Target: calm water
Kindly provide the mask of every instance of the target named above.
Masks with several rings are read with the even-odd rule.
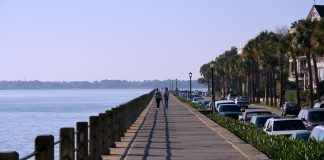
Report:
[[[53,134],[56,142],[58,139],[58,135],[60,127],[75,127],[77,121],[88,121],[90,115],[98,115],[98,113],[108,110],[139,96],[150,92],[146,89],[112,89],[110,90],[0,90],[0,120],[1,124],[0,131],[0,151],[17,151],[21,157],[31,153],[34,149],[34,140],[37,135],[44,134]]]

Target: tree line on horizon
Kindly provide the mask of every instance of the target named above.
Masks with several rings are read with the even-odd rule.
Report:
[[[320,96],[324,94],[324,81],[319,82],[318,72],[316,64],[317,56],[323,56],[324,50],[324,19],[317,21],[313,21],[306,19],[302,19],[292,23],[291,27],[278,27],[275,32],[266,30],[261,32],[255,37],[249,40],[242,50],[242,54],[238,54],[238,49],[233,47],[215,58],[214,62],[211,62],[201,65],[200,72],[202,76],[198,81],[203,84],[208,84],[209,88],[211,83],[211,69],[210,64],[214,63],[214,89],[220,94],[224,94],[235,91],[238,94],[248,96],[251,102],[256,103],[260,103],[260,98],[265,98],[266,105],[277,106],[276,98],[280,97],[280,107],[285,100],[285,91],[290,90],[295,90],[297,99],[296,103],[300,106],[308,105],[313,106],[313,100],[320,100]],[[306,56],[307,66],[308,66],[306,71],[309,76],[309,86],[307,86],[307,91],[301,91],[298,77],[300,76],[297,69],[297,58],[300,56]],[[294,82],[288,81],[289,71],[289,59],[292,60],[292,64],[295,80]],[[313,81],[316,86],[316,90],[314,90]],[[312,66],[311,63],[316,65]]]
[[[163,80],[165,81],[157,80],[132,81],[120,80],[104,80],[91,82],[87,81],[80,81],[64,82],[66,81],[58,82],[44,82],[36,80],[32,81],[0,81],[0,90],[23,89],[147,89],[167,87],[171,89],[173,84],[174,91],[176,86],[175,80]],[[189,88],[189,80],[178,80],[177,85],[178,89],[185,89]],[[192,88],[206,88],[206,86],[198,83],[197,80],[192,80]]]

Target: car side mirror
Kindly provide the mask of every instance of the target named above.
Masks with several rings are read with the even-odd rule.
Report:
[[[270,132],[271,130],[271,128],[267,128],[266,131]]]

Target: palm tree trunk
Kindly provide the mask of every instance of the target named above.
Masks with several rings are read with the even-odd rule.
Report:
[[[299,81],[298,77],[297,64],[296,58],[293,58],[294,67],[295,75],[296,90],[297,102],[297,106],[301,107],[300,104],[300,94]]]
[[[266,73],[266,78],[265,93],[266,93],[265,97],[266,105],[269,105],[269,72],[267,69],[265,75]]]
[[[308,79],[309,77],[310,89],[309,98],[310,102],[310,106],[313,106],[313,92],[314,94],[313,89],[313,79],[312,68],[311,63],[310,52],[307,51],[306,53],[308,68],[309,75]]]
[[[274,87],[273,83],[274,85],[274,77],[273,70],[274,69],[270,68],[270,99],[271,97],[270,105],[273,106],[274,104],[274,90],[273,85]]]
[[[252,82],[252,78],[250,77],[252,77],[251,72],[251,67],[249,64],[248,68],[249,66],[248,75],[248,94],[250,104],[252,101],[251,102],[252,98],[252,85],[251,87]]]
[[[273,77],[273,90],[274,102],[274,106],[277,106],[277,91],[276,86],[277,88],[276,83],[276,77],[275,68],[272,68],[273,72],[272,71]]]
[[[283,104],[284,98],[284,93],[283,95],[284,90],[284,86],[283,82],[284,84],[283,80],[284,82],[283,77],[283,71],[284,69],[283,58],[284,57],[280,56],[279,64],[280,70],[280,99],[279,106],[280,108]]]
[[[254,61],[253,66],[253,78],[252,76],[253,82],[252,86],[253,88],[253,103],[257,102],[256,101],[256,66]]]
[[[314,66],[315,81],[317,97],[317,100],[319,103],[320,99],[320,92],[319,83],[318,70],[317,66],[316,55],[314,54],[312,54],[312,59]]]
[[[257,87],[256,91],[257,97],[257,103],[260,104],[260,93],[259,95],[260,87],[260,71],[259,64],[257,61],[257,67],[256,65],[257,69]]]

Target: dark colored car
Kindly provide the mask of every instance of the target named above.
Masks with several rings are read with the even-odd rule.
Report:
[[[250,123],[251,117],[257,115],[272,115],[272,112],[270,110],[260,109],[247,109],[249,110],[245,110],[239,118],[239,120],[240,120],[246,123]]]
[[[312,130],[315,127],[319,125],[324,125],[324,110],[322,109],[317,109],[305,108],[307,109],[302,109],[299,113],[298,118],[302,120],[305,126],[308,130]]]
[[[241,114],[240,106],[239,106],[235,104],[221,104],[220,106],[219,104],[218,114],[221,115],[229,117],[234,119],[238,119],[240,114]]]
[[[236,97],[234,101],[235,103],[236,104],[240,106],[240,107],[245,109],[248,108],[249,103],[248,98],[249,97],[243,96],[239,96],[237,97]]]
[[[265,123],[267,120],[268,119],[278,117],[277,115],[271,114],[269,115],[256,115],[252,116],[250,121],[252,125],[253,125],[258,129],[259,129],[263,128]]]
[[[299,140],[308,141],[311,134],[311,132],[309,131],[299,131],[301,132],[297,132],[291,135],[290,138],[291,139],[295,140]]]
[[[300,108],[295,104],[297,103],[285,102],[282,107],[281,109],[282,111],[282,116],[290,115],[294,115],[297,116],[300,110]]]

